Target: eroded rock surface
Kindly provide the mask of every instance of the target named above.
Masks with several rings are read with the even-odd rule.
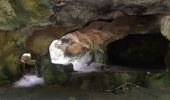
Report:
[[[142,0],[144,1],[138,0],[95,0],[86,1],[82,0],[51,0],[51,3],[53,6],[54,15],[51,17],[52,21],[56,21],[56,24],[59,24],[71,26],[81,25],[81,26],[85,24],[89,21],[93,19],[114,19],[116,14],[116,16],[121,16],[123,12],[130,15],[140,15],[153,14],[160,13],[169,14],[170,12],[170,1],[166,0]],[[121,13],[117,13],[117,11],[122,11]]]
[[[160,31],[159,22],[162,17],[162,15],[158,15],[138,16],[129,16],[125,15],[117,18],[111,22],[109,23],[105,22],[96,22],[92,23],[88,26],[81,30],[69,33],[61,38],[61,39],[53,41],[49,49],[52,63],[57,64],[67,64],[71,63],[74,65],[74,69],[80,72],[82,68],[88,66],[92,63],[98,63],[105,64],[106,60],[106,46],[110,43],[112,42],[123,38],[129,34],[138,33],[138,34],[142,34],[150,32],[156,33]],[[85,71],[84,68],[83,71]]]
[[[62,37],[67,29],[66,27],[58,26],[60,27],[54,26],[35,26],[29,29],[31,29],[31,32],[29,32],[30,34],[26,40],[26,44],[25,45],[26,49],[31,51],[31,52],[36,54],[39,55],[44,55],[48,53],[48,47],[49,47],[51,42],[55,39],[58,39]]]

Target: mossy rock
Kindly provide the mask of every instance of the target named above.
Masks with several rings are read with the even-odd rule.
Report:
[[[145,81],[148,88],[152,88],[157,89],[167,88],[170,87],[170,73],[168,72],[164,72],[160,73],[153,73],[146,76],[146,81]]]
[[[5,86],[10,86],[11,84],[11,82],[8,78],[6,74],[5,76],[4,72],[3,74],[1,70],[0,77],[0,87]]]
[[[21,74],[19,70],[20,58],[21,54],[23,50],[20,47],[21,43],[21,39],[23,38],[19,32],[13,31],[0,31],[0,49],[1,47],[0,54],[0,73],[3,75],[0,75],[0,80],[2,80],[1,82],[5,80],[5,82],[8,81],[12,82],[13,81],[14,81],[19,78]],[[1,76],[5,77],[6,78],[1,78]]]
[[[13,20],[14,19],[16,18],[16,14],[10,2],[8,1],[10,0],[0,0],[0,5],[1,3],[0,10],[0,29],[3,29],[8,30],[15,27],[14,24],[11,23]]]
[[[48,66],[46,66],[43,70],[43,76],[46,84],[51,85],[56,85],[54,84],[58,85],[62,85],[66,82],[68,77],[67,76],[64,71],[64,69],[63,65],[58,65],[48,64]]]
[[[126,83],[124,82],[134,83],[138,80],[136,79],[141,75],[136,73],[135,73],[121,72],[119,73],[115,73],[113,74],[115,83],[115,86],[117,84],[118,85]]]
[[[7,72],[9,72],[9,70],[3,69],[1,69],[0,72],[0,87],[3,86],[10,86],[12,81],[13,80],[9,78],[12,78],[11,74]],[[1,66],[1,68],[2,68],[2,67]]]
[[[0,3],[1,3],[0,12],[0,30],[13,30],[25,27],[26,26],[34,24],[48,23],[48,18],[51,14],[52,12],[49,7],[49,0],[1,0]]]

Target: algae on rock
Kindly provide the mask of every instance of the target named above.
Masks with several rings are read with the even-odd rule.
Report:
[[[67,80],[68,76],[65,74],[63,65],[54,65],[49,63],[48,66],[47,64],[43,70],[43,75],[45,83],[49,85],[63,85]]]
[[[0,10],[0,30],[13,30],[17,29],[22,28],[29,25],[36,24],[49,23],[48,20],[48,18],[52,12],[51,13],[49,2],[48,0],[15,0],[0,0],[1,5]]]
[[[159,73],[152,73],[146,76],[146,78],[145,82],[147,87],[150,88],[157,89],[161,89],[170,87],[170,73],[168,72],[163,72]]]
[[[13,81],[19,77],[20,73],[18,69],[20,60],[20,56],[22,52],[22,47],[21,49],[19,45],[22,45],[18,42],[22,42],[19,40],[23,38],[22,37],[21,33],[14,31],[0,31],[0,49],[1,47],[0,52],[0,77],[2,76],[6,78],[0,78],[1,81],[5,80],[12,81]]]

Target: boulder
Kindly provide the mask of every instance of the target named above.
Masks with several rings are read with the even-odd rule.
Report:
[[[48,85],[64,85],[66,82],[68,78],[68,77],[64,71],[64,69],[63,65],[54,65],[49,62],[49,64],[48,65],[44,67],[43,71],[43,75],[45,83]]]

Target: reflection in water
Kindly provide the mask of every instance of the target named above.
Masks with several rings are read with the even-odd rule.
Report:
[[[38,77],[35,75],[24,75],[20,80],[14,83],[14,87],[31,87],[39,85],[43,85],[44,83],[44,82],[43,78],[39,77]]]

